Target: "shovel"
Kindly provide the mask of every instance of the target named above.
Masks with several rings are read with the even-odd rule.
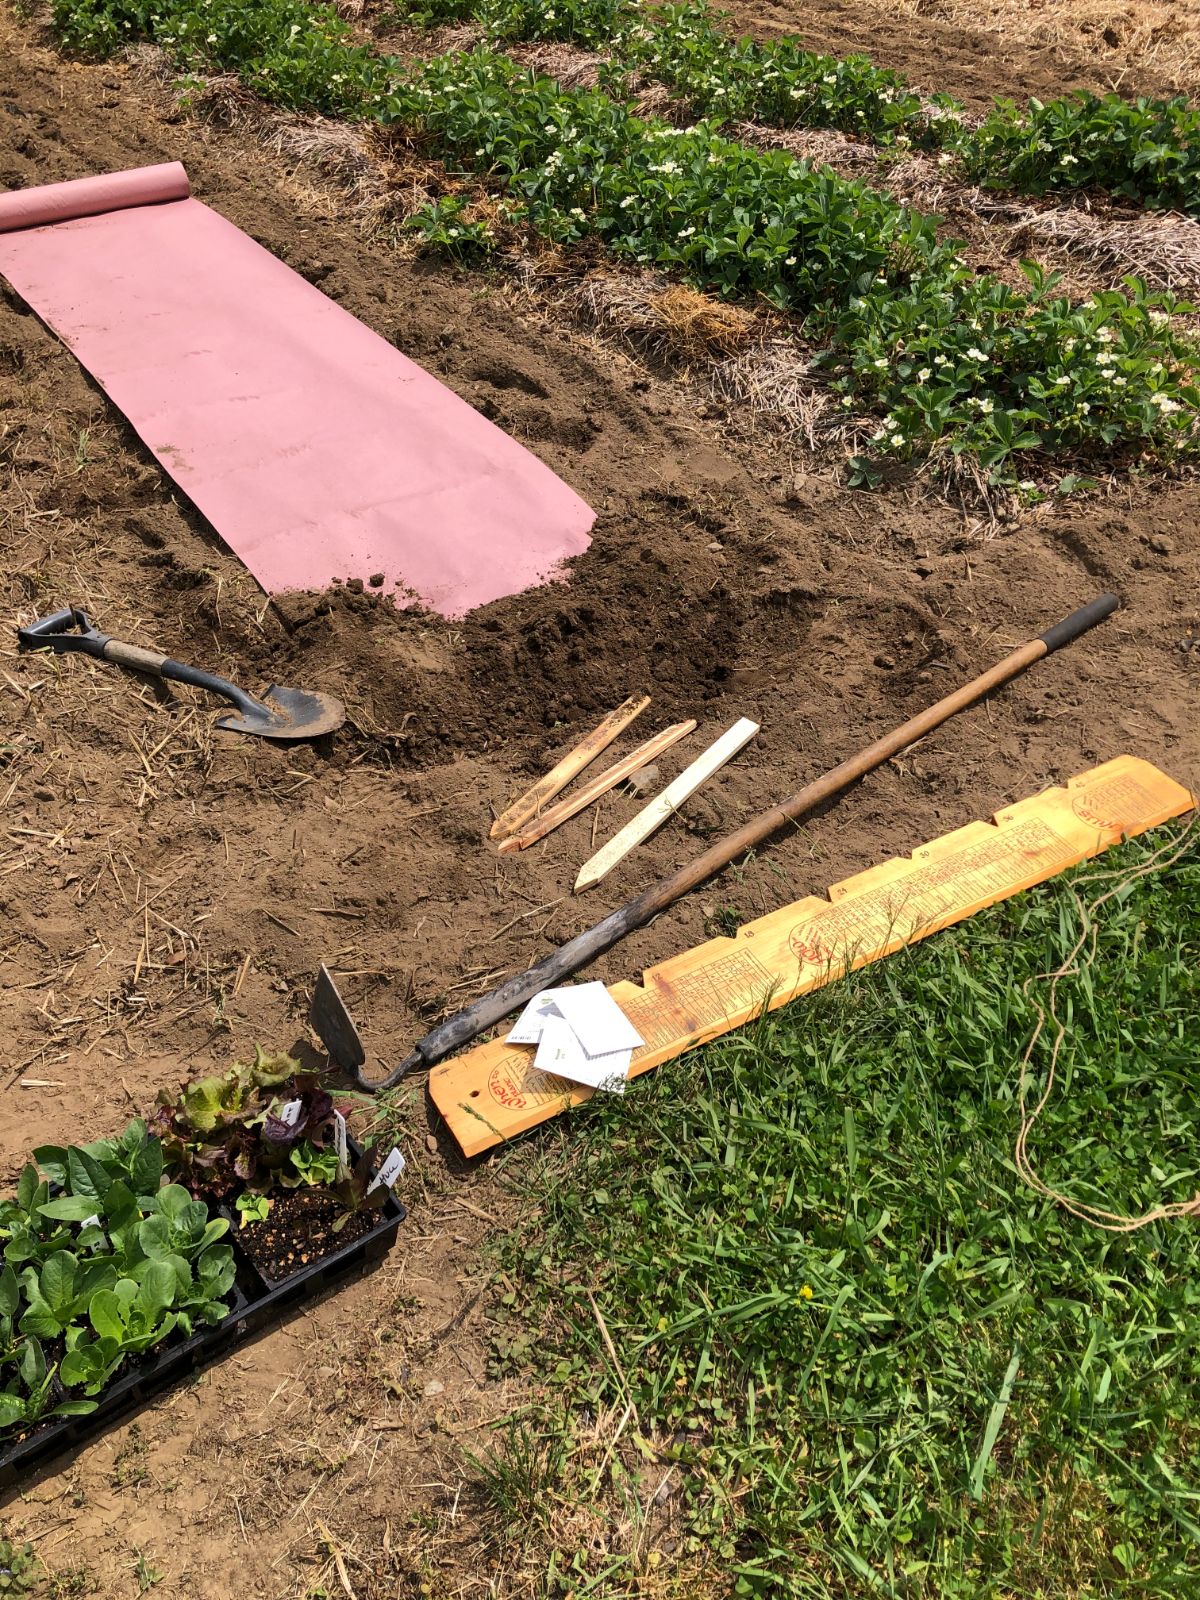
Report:
[[[261,701],[227,680],[142,647],[113,639],[99,631],[81,608],[68,607],[17,630],[21,649],[49,648],[57,652],[79,651],[133,670],[207,690],[232,704],[237,711],[217,718],[218,728],[281,741],[311,739],[338,729],[346,719],[343,703],[329,695],[276,685],[268,689]]]

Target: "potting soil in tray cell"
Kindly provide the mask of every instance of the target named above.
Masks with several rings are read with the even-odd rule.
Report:
[[[268,1291],[311,1279],[338,1275],[357,1263],[365,1270],[385,1253],[406,1211],[389,1192],[383,1207],[349,1214],[335,1196],[311,1187],[275,1193],[268,1217],[230,1232],[236,1249],[260,1276]],[[346,1218],[340,1229],[333,1226],[342,1218]]]

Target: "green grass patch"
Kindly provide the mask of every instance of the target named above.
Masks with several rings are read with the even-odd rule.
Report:
[[[558,1149],[513,1154],[511,1173],[533,1209],[502,1250],[507,1286],[495,1328],[498,1363],[548,1377],[547,1417],[570,1417],[531,1451],[528,1428],[500,1444],[485,1480],[498,1506],[524,1504],[514,1492],[535,1462],[543,1500],[563,1491],[576,1422],[636,1405],[635,1440],[646,1441],[648,1494],[672,1462],[685,1485],[682,1549],[718,1557],[737,1595],[936,1597],[940,1600],[1190,1595],[1200,1592],[1200,1238],[1194,1218],[1118,1235],[1092,1229],[1023,1184],[1013,1164],[1020,1062],[1047,994],[1044,978],[1073,947],[1083,905],[1120,885],[1100,911],[1095,942],[1058,990],[1057,1009],[1068,1025],[1055,1088],[1030,1147],[1040,1177],[1075,1198],[1133,1214],[1200,1191],[1200,841],[1193,832],[1176,859],[1136,876],[1179,830],[1166,829],[995,909],[640,1080],[622,1100],[599,1095],[560,1124]],[[572,1568],[576,1594],[626,1593],[612,1573],[592,1589],[586,1561]],[[1039,1094],[1049,1060],[1046,1034],[1033,1051],[1030,1097]]]

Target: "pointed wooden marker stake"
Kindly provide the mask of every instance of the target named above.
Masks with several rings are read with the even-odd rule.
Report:
[[[693,731],[697,725],[694,719],[669,727],[651,738],[591,780],[569,797],[548,808],[514,835],[499,844],[499,854],[510,853],[527,848],[568,820],[625,779],[631,776]]]
[[[489,835],[493,839],[503,838],[515,832],[531,819],[585,767],[615,740],[650,703],[650,696],[630,697],[572,749],[534,786],[505,810],[492,824]]]
[[[574,891],[579,893],[602,880],[627,854],[656,830],[709,778],[743,748],[758,733],[760,724],[744,717],[735,724],[651,801],[623,828],[583,865],[575,882]]]

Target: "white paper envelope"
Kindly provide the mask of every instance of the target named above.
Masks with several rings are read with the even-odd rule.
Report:
[[[644,1044],[642,1038],[611,996],[602,982],[596,981],[553,990],[558,1013],[568,1021],[588,1056],[600,1056],[627,1049],[632,1050]]]
[[[541,1040],[544,1023],[547,1016],[560,1017],[561,1013],[556,1004],[556,998],[563,991],[551,989],[542,992],[527,1003],[518,1020],[508,1035],[506,1042],[517,1044],[538,1044]]]
[[[534,1064],[539,1069],[591,1087],[624,1094],[632,1053],[631,1048],[588,1057],[571,1025],[563,1018],[549,1016],[545,1018],[541,1039]]]

